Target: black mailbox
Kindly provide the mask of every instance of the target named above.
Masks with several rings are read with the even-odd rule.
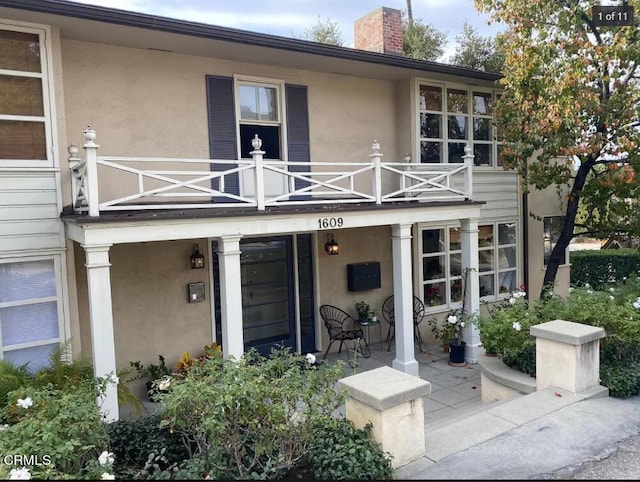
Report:
[[[361,291],[381,288],[380,267],[380,263],[373,261],[368,262],[351,264],[347,264],[348,286],[348,291]]]

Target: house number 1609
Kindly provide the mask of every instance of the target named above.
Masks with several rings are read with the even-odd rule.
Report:
[[[318,228],[323,229],[341,227],[343,226],[343,218],[339,217],[332,217],[330,218],[319,218],[318,221]]]

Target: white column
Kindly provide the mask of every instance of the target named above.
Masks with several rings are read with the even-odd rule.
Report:
[[[461,219],[461,245],[462,251],[461,256],[463,275],[466,268],[468,268],[465,306],[468,313],[479,313],[480,302],[479,295],[479,281],[478,277],[479,271],[478,236],[478,223],[477,219]],[[469,363],[477,363],[480,346],[480,335],[477,326],[468,323],[464,328],[463,337],[466,343],[465,354],[465,360]]]
[[[265,196],[264,159],[265,151],[261,151],[262,142],[256,133],[255,136],[252,140],[252,147],[255,149],[249,153],[253,157],[255,172],[254,183],[255,197],[257,205],[257,209],[263,211],[265,208]]]
[[[411,224],[397,224],[392,226],[393,281],[394,291],[395,343],[396,349],[396,356],[392,364],[393,368],[415,376],[419,375],[418,364],[414,356],[413,296],[412,283],[411,229]]]
[[[94,142],[96,134],[89,124],[84,132],[85,142],[83,146],[85,150],[86,163],[85,172],[85,198],[86,196],[89,212],[89,216],[94,217],[99,216],[99,194],[97,168],[97,150],[100,146]]]
[[[222,338],[223,357],[234,356],[238,361],[244,353],[241,286],[240,249],[239,244],[240,236],[221,237],[218,244],[218,250],[220,273],[221,320]]]
[[[112,245],[87,246],[83,245],[86,255],[86,260],[89,310],[92,344],[94,374],[99,377],[108,376],[116,373],[115,343],[113,321],[110,274],[109,250]],[[106,394],[98,400],[102,412],[108,421],[119,420],[119,409],[117,397],[117,388],[115,384],[108,384]]]
[[[372,146],[372,154],[369,156],[374,166],[373,179],[373,194],[376,200],[376,204],[382,204],[382,183],[381,164],[381,160],[383,156],[379,151],[380,149],[380,145],[377,140],[374,140]]]

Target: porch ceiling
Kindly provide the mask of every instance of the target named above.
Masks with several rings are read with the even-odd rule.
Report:
[[[218,238],[226,236],[263,236],[301,232],[325,231],[385,225],[451,221],[457,219],[479,219],[482,202],[460,201],[456,202],[408,202],[393,204],[372,205],[346,204],[320,205],[299,207],[295,206],[268,208],[264,211],[233,208],[191,209],[164,211],[142,211],[109,213],[94,217],[82,215],[63,215],[62,219],[66,226],[67,237],[83,245],[96,245],[130,243],[201,238]],[[323,227],[323,220],[332,220],[341,226]]]

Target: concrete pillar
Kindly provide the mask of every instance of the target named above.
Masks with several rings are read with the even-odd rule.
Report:
[[[465,308],[468,313],[479,313],[480,304],[479,287],[478,220],[476,219],[461,219],[461,261],[464,278],[464,270],[468,268],[466,292],[466,299]],[[477,326],[468,323],[463,330],[463,338],[466,343],[465,352],[465,361],[468,363],[477,363],[481,344],[479,331]]]
[[[114,335],[110,276],[109,250],[111,245],[88,246],[83,245],[86,255],[86,262],[88,290],[88,298],[91,334],[94,373],[97,378],[116,374],[115,342]],[[117,395],[117,388],[116,384],[108,383],[105,395],[97,401],[107,421],[119,420],[119,409]]]
[[[393,368],[415,376],[419,376],[419,367],[414,355],[413,295],[412,282],[411,235],[411,224],[398,224],[392,226],[392,244],[395,330],[395,338],[396,356],[392,363]]]
[[[221,325],[223,357],[232,356],[239,360],[244,353],[242,308],[241,285],[240,250],[239,243],[241,236],[222,237],[218,244],[218,250],[220,274]]]
[[[431,384],[417,377],[402,373],[389,367],[386,366],[344,378],[338,381],[339,388],[347,391],[346,417],[357,428],[362,428],[368,423],[372,423],[372,437],[380,444],[383,451],[393,454],[392,467],[397,468],[421,457],[425,454],[425,439],[423,397],[431,393]]]
[[[607,387],[601,387],[599,383],[599,340],[606,335],[602,328],[561,320],[555,320],[532,326],[529,333],[536,338],[536,390],[551,387],[556,387],[574,393],[581,393],[587,391],[608,391]]]

